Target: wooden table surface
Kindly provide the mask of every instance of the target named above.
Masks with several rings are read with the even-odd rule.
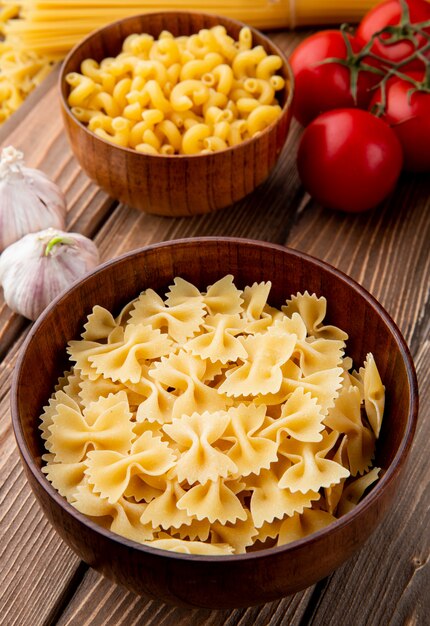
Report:
[[[419,378],[421,403],[419,423],[411,455],[395,507],[360,552],[328,578],[296,595],[262,606],[229,611],[178,609],[135,596],[107,580],[79,560],[62,541],[43,516],[25,480],[11,427],[9,401],[11,377],[19,350],[31,325],[8,309],[0,299],[0,452],[0,622],[1,626],[76,625],[208,625],[250,625],[309,624],[341,626],[423,625],[430,623],[429,529],[429,484],[430,396],[427,376],[429,368],[430,176],[404,174],[391,198],[374,211],[359,215],[335,213],[319,206],[302,190],[294,161],[301,130],[294,122],[279,163],[269,180],[240,203],[211,215],[174,219],[147,215],[113,201],[86,178],[69,149],[60,117],[55,71],[0,131],[1,147],[11,144],[25,153],[27,164],[41,169],[53,178],[66,193],[68,204],[68,228],[94,238],[103,261],[135,248],[155,242],[199,235],[243,236],[290,246],[323,259],[352,276],[378,299],[398,324],[411,350]],[[275,33],[272,38],[289,54],[305,34]]]

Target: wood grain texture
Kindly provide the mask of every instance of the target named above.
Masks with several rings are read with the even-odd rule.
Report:
[[[429,496],[424,490],[430,476],[430,465],[425,450],[429,435],[425,425],[430,415],[430,402],[427,377],[428,363],[423,344],[428,332],[429,310],[429,184],[425,177],[403,176],[393,197],[383,208],[360,216],[345,216],[324,210],[311,202],[300,187],[295,166],[295,154],[300,131],[294,124],[279,162],[269,179],[250,196],[231,208],[209,215],[176,220],[146,215],[112,202],[89,181],[72,157],[62,128],[53,75],[0,130],[1,145],[13,144],[25,151],[29,165],[39,166],[52,177],[58,176],[63,188],[68,185],[69,223],[73,229],[95,234],[105,260],[140,245],[184,236],[203,235],[241,235],[290,245],[325,259],[352,275],[380,299],[399,324],[413,350],[421,381],[421,419],[410,465],[401,490],[403,495],[392,523],[387,520],[368,545],[333,576],[314,590],[280,602],[272,616],[272,604],[263,608],[222,613],[226,624],[302,624],[348,623],[352,626],[365,626],[363,615],[371,618],[373,609],[384,625],[384,611],[395,626],[425,624],[430,609],[427,604],[429,543],[426,524]],[[196,613],[187,621],[188,614],[172,611],[155,602],[147,603],[102,579],[94,571],[85,575],[77,559],[46,523],[29,490],[17,458],[8,409],[8,391],[20,335],[29,326],[21,317],[13,315],[0,303],[0,356],[12,351],[3,362],[0,391],[0,427],[1,465],[0,509],[1,595],[2,624],[31,624],[35,626],[56,622],[63,609],[66,623],[83,624],[90,606],[97,607],[94,623],[122,624],[147,624],[157,624],[159,614],[168,623],[217,624],[218,612]],[[308,33],[275,33],[272,39],[287,53]],[[29,525],[24,525],[28,510],[34,514]],[[6,588],[7,602],[3,601],[3,584]],[[48,570],[53,567],[56,574],[51,578]],[[295,614],[291,607],[297,603],[299,607]],[[352,610],[347,609],[353,596]],[[37,534],[37,541],[28,540]],[[8,558],[3,558],[7,546]]]
[[[185,216],[208,213],[230,205],[246,196],[265,180],[275,165],[286,139],[291,118],[291,100],[293,92],[293,80],[292,73],[286,61],[278,72],[285,80],[285,88],[276,93],[282,109],[278,118],[257,135],[228,149],[205,155],[149,155],[105,141],[87,129],[72,113],[67,103],[69,92],[66,76],[70,73],[79,72],[83,60],[90,58],[99,62],[108,57],[114,57],[121,51],[124,40],[133,33],[147,33],[157,38],[164,29],[175,35],[191,35],[220,24],[226,28],[227,33],[237,41],[243,24],[234,20],[199,13],[172,11],[131,17],[111,24],[89,36],[71,52],[65,61],[60,75],[62,113],[67,133],[76,158],[92,180],[113,197],[134,207],[154,214],[170,216]],[[253,46],[262,45],[269,55],[283,55],[272,42],[257,31],[252,30]]]
[[[324,209],[306,197],[295,225],[285,243],[295,248],[324,259],[354,278],[374,295],[394,318],[410,345],[414,348],[414,332],[418,334],[415,341],[423,337],[417,329],[428,319],[430,260],[429,248],[430,234],[430,203],[429,180],[426,175],[404,175],[392,196],[375,211],[354,215]]]
[[[57,626],[73,626],[77,624],[81,626],[188,626],[192,624],[198,626],[242,626],[246,624],[277,626],[288,624],[292,626],[300,626],[305,611],[312,592],[312,588],[283,600],[256,607],[231,611],[214,611],[199,609],[176,608],[133,595],[99,575],[91,569],[86,575],[71,602],[59,620]],[[88,611],[89,604],[93,607],[92,611]]]

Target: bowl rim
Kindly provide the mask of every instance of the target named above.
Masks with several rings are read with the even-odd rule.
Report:
[[[405,464],[412,444],[418,416],[418,385],[414,364],[407,344],[395,322],[376,298],[357,282],[346,274],[325,261],[290,247],[263,241],[246,238],[213,236],[184,238],[156,243],[132,250],[105,262],[76,281],[54,299],[41,314],[30,330],[20,351],[14,371],[11,389],[11,410],[12,424],[18,448],[25,464],[42,489],[67,513],[90,529],[127,548],[162,558],[211,563],[229,563],[243,561],[253,561],[292,552],[317,542],[325,535],[333,534],[366,512],[390,485]],[[39,328],[59,302],[67,298],[80,287],[81,283],[107,271],[110,267],[126,260],[158,249],[198,244],[198,250],[207,243],[220,241],[278,251],[306,261],[341,280],[367,300],[377,311],[392,333],[405,364],[410,392],[408,415],[405,432],[393,461],[368,494],[351,510],[324,528],[301,539],[276,547],[267,548],[242,554],[210,555],[183,554],[139,543],[117,534],[98,525],[76,509],[55,489],[38,467],[26,444],[18,409],[18,386],[22,367],[26,352]]]
[[[106,145],[134,155],[140,155],[145,158],[151,158],[155,159],[166,158],[197,159],[207,157],[217,157],[240,147],[246,147],[254,143],[272,131],[283,117],[291,112],[295,88],[295,78],[290,64],[282,49],[259,30],[239,20],[209,12],[199,11],[173,10],[157,11],[149,13],[140,13],[108,23],[104,26],[93,31],[75,45],[69,52],[62,63],[58,80],[58,88],[61,107],[64,113],[88,135]],[[63,85],[65,81],[65,69],[67,65],[80,48],[92,39],[96,38],[106,30],[137,18],[149,18],[165,14],[206,16],[220,19],[240,27],[246,27],[250,29],[253,35],[257,33],[259,37],[263,39],[265,44],[271,44],[282,60],[287,72],[289,85],[288,96],[277,118],[262,131],[250,138],[243,140],[239,144],[208,154],[153,154],[143,153],[126,146],[121,146],[108,141],[89,130],[87,126],[73,115],[65,97],[63,93]]]

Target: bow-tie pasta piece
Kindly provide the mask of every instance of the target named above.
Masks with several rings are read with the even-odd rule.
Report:
[[[319,371],[309,375],[297,378],[297,371],[294,371],[293,364],[288,363],[287,367],[283,368],[283,380],[281,386],[281,391],[285,392],[291,391],[300,387],[306,392],[310,393],[317,401],[322,413],[326,414],[329,408],[333,406],[339,390],[342,384],[342,373],[343,371],[341,367],[336,367]]]
[[[131,442],[134,437],[126,392],[120,392],[108,399],[102,398],[97,402],[92,404],[88,420],[80,411],[63,404],[58,404],[56,414],[52,416],[52,423],[48,429],[51,434],[48,439],[49,449],[55,456],[55,462],[76,463],[84,459],[88,450],[114,450],[125,455],[130,450]]]
[[[342,361],[343,374],[342,375],[342,387],[347,389],[352,386],[358,388],[360,392],[360,397],[362,402],[364,402],[364,386],[360,376],[358,372],[353,369],[353,360],[349,357],[344,357]]]
[[[120,391],[126,391],[126,387],[121,383],[116,383],[109,379],[106,379],[100,376],[93,380],[92,380],[86,376],[82,376],[79,386],[79,398],[84,409],[97,400],[102,397],[107,397],[111,394],[117,393]]]
[[[300,388],[306,393],[310,393],[316,400],[323,414],[327,414],[328,409],[334,405],[335,398],[338,396],[338,391],[342,385],[342,375],[343,371],[341,367],[336,367],[311,374],[307,376],[302,376],[302,370],[292,361],[290,360],[281,367],[281,384],[277,393],[270,393],[258,396],[254,399],[257,404],[263,403],[267,406],[272,405],[283,404],[296,389]]]
[[[350,472],[353,477],[368,470],[371,464],[375,448],[375,438],[372,431],[363,422],[361,416],[361,401],[360,392],[357,387],[351,387],[348,389],[343,389],[339,396],[336,400],[335,405],[328,413],[324,420],[325,425],[331,429],[347,436],[347,440],[345,446]]]
[[[231,417],[226,413],[220,411],[213,413],[206,412],[202,414],[194,413],[190,416],[185,415],[180,419],[174,419],[172,423],[166,425],[162,428],[170,438],[177,442],[182,453],[176,465],[175,469],[179,482],[186,481],[190,484],[197,482],[203,484],[209,480],[214,481],[221,477],[225,478],[239,470],[234,462],[225,454],[219,450],[213,445],[220,439],[227,427]]]
[[[347,478],[351,474],[348,470],[338,463],[325,457],[334,446],[338,438],[338,433],[333,432],[329,435],[324,435],[322,441],[317,443],[307,443],[296,441],[291,439],[284,441],[279,451],[284,455],[294,464],[287,469],[279,481],[279,487],[283,489],[287,488],[294,492],[299,491],[305,495],[308,491],[318,491],[322,487],[328,487],[340,482],[343,478]]]
[[[307,333],[306,325],[301,317],[298,313],[293,313],[291,317],[288,317],[283,314],[282,313],[280,318],[274,319],[271,329],[272,332],[276,332],[278,334],[295,335],[298,341],[303,341],[306,339]]]
[[[124,492],[124,497],[130,500],[139,503],[147,503],[160,496],[165,491],[167,483],[167,479],[165,475],[156,476],[144,475],[144,481],[138,473],[130,477],[127,487]],[[160,438],[163,433],[150,431],[144,431],[146,432],[150,432],[155,436]],[[142,433],[137,436],[140,437]]]
[[[187,281],[180,277],[176,277],[166,294],[166,306],[173,307],[190,301],[197,304],[203,301],[203,296],[199,289]]]
[[[155,362],[152,367],[148,372],[148,377],[167,387],[175,390],[181,392],[187,391],[192,381],[199,382],[204,376],[206,368],[205,361],[197,357],[189,354],[181,349],[177,354],[173,353],[166,357],[162,357],[159,362]]]
[[[271,287],[271,281],[267,282],[255,283],[251,286],[246,286],[242,294],[243,300],[243,311],[242,316],[246,323],[244,328],[244,332],[252,334],[263,332],[272,324],[272,315],[268,312],[266,312],[267,302]]]
[[[172,413],[172,418],[179,418],[183,415],[190,415],[194,412],[215,411],[224,410],[226,405],[225,401],[216,389],[202,382],[206,369],[206,363],[201,359],[181,350],[178,354],[173,354],[166,358],[162,358],[160,362],[155,363],[154,368],[149,371],[150,377],[169,388],[174,389],[176,393]]]
[[[132,443],[130,454],[124,454],[111,450],[95,450],[88,453],[88,468],[86,472],[89,482],[96,493],[100,493],[102,497],[106,497],[110,503],[116,502],[126,491],[131,478],[136,474],[144,483],[146,477],[160,476],[166,473],[175,463],[175,455],[166,442],[155,436],[150,432],[145,432]]]
[[[254,541],[258,534],[258,531],[255,527],[250,513],[248,511],[247,519],[244,521],[239,520],[233,524],[232,523],[222,524],[216,521],[211,527],[211,539],[212,543],[218,544],[220,543],[232,546],[235,554],[246,553],[246,548],[253,545]]]
[[[373,355],[369,353],[364,364],[364,368],[360,368],[360,377],[363,382],[365,406],[367,417],[375,435],[378,439],[380,431],[384,409],[385,401],[385,388],[382,383]]]
[[[273,547],[277,544],[272,540],[277,539],[282,522],[280,519],[276,519],[271,522],[264,522],[262,526],[258,528],[258,534],[256,540],[264,547]]]
[[[45,441],[45,447],[50,451],[50,445],[48,441],[51,434],[50,427],[53,423],[53,418],[57,413],[59,404],[60,405],[68,406],[72,411],[80,412],[81,409],[77,402],[62,390],[60,389],[50,398],[47,406],[45,406],[43,412],[40,417],[41,423],[39,427],[42,433],[42,437]]]
[[[172,421],[172,413],[176,398],[159,384],[160,383],[147,380],[149,391],[149,396],[138,405],[136,415],[136,420],[141,423],[147,421],[151,423],[156,422],[161,425]]]
[[[76,463],[61,463],[49,462],[44,466],[42,467],[42,471],[57,491],[70,502],[74,502],[76,490],[85,480],[85,475],[84,473],[87,468],[86,461],[81,461]]]
[[[341,364],[343,354],[345,346],[345,342],[340,340],[332,340],[320,338],[312,340],[299,340],[296,345],[295,352],[299,354],[299,361],[304,377],[319,371],[333,368]]]
[[[123,307],[120,312],[115,319],[116,325],[124,328],[127,323],[129,322],[130,318],[130,314],[134,307],[135,303],[138,299],[138,296],[132,300],[126,303]]]
[[[225,380],[219,389],[220,393],[224,393],[228,396],[255,396],[259,394],[277,393],[282,385],[282,365],[288,361],[292,354],[296,341],[296,336],[285,336],[267,333],[263,334],[251,335],[241,340],[248,354],[244,364],[227,371]]]
[[[88,317],[88,321],[84,326],[85,331],[82,335],[82,339],[90,341],[96,341],[107,340],[111,332],[118,327],[112,314],[104,308],[98,305],[93,307],[92,312]]]
[[[220,478],[216,481],[209,481],[203,485],[198,484],[191,488],[178,502],[178,508],[186,510],[189,516],[195,516],[198,520],[208,519],[212,523],[219,521],[222,525],[229,522],[234,523],[238,520],[246,521],[247,517],[247,513],[240,500],[234,492],[224,480]]]
[[[263,437],[273,440],[280,444],[281,440],[288,435],[297,440],[307,442],[318,442],[322,440],[321,432],[325,429],[323,423],[324,417],[316,399],[312,397],[310,393],[305,393],[302,387],[298,387],[290,396],[286,402],[282,406],[280,418],[276,419],[259,433]]]
[[[286,364],[281,367],[282,382],[278,392],[258,395],[253,398],[253,402],[258,405],[263,404],[269,407],[276,407],[285,403],[293,392],[299,387],[301,387],[302,377],[301,368],[290,359]]]
[[[141,523],[140,519],[144,505],[137,504],[128,501],[124,498],[120,498],[116,503],[110,503],[107,498],[103,498],[98,494],[93,492],[90,485],[86,484],[79,487],[75,495],[75,501],[71,504],[82,513],[92,518],[98,523],[104,525],[102,521],[107,518],[111,518],[111,523],[107,526],[110,530],[131,540],[143,543],[153,538],[154,532],[151,525],[145,525]]]
[[[178,553],[186,554],[209,555],[218,556],[232,554],[234,548],[226,544],[212,544],[196,541],[186,541],[168,536],[166,538],[156,539],[152,541],[145,541],[146,545],[153,547]]]
[[[343,492],[346,479],[342,479],[340,483],[324,489],[325,500],[327,505],[328,512],[335,515],[337,507]],[[348,469],[349,465],[347,454],[346,452],[347,436],[343,436],[339,445],[333,457],[333,460]]]
[[[95,341],[81,340],[73,340],[68,343],[68,347],[67,351],[69,355],[70,360],[75,363],[74,371],[79,371],[81,376],[93,381],[98,379],[99,377],[92,364],[89,360],[89,357],[104,352],[109,348],[105,345]],[[117,344],[121,345],[122,341]]]
[[[250,503],[251,514],[256,527],[260,528],[266,523],[270,523],[275,519],[281,519],[286,516],[291,516],[298,512],[303,512],[304,508],[310,507],[313,501],[319,500],[320,496],[317,491],[309,491],[305,493],[292,492],[289,488],[279,488],[279,478],[280,470],[275,467],[272,469],[262,471],[259,476],[251,476],[247,481],[246,488],[252,492]]]
[[[224,364],[220,361],[213,362],[209,360],[206,360],[206,369],[201,382],[207,383],[205,384],[211,383],[211,385],[215,387],[217,384],[218,380],[222,375],[224,371],[228,368],[229,364]]]
[[[306,325],[309,336],[320,337],[327,339],[345,340],[349,337],[345,332],[335,326],[324,326],[322,323],[326,315],[327,305],[327,301],[325,297],[318,298],[315,294],[310,295],[306,290],[304,294],[298,293],[287,300],[286,305],[282,307],[282,311],[289,317],[294,313],[299,313]]]
[[[232,315],[242,312],[242,292],[236,288],[233,282],[234,278],[232,275],[227,275],[212,285],[207,288],[207,292],[203,296],[203,301],[211,315],[216,315],[217,313],[231,315]]]
[[[185,344],[185,349],[204,360],[208,359],[213,363],[220,362],[224,364],[228,362],[246,358],[247,353],[241,342],[234,336],[241,332],[243,328],[243,322],[238,314],[234,315],[227,315],[217,314],[214,316],[208,316],[205,318],[204,325],[205,332],[192,339]]]
[[[64,387],[68,385],[69,381],[69,377],[72,377],[75,373],[74,368],[73,368],[68,371],[64,372],[64,374],[58,378],[57,383],[54,388],[54,392],[51,397],[53,397],[57,391],[64,391]]]
[[[206,312],[202,301],[197,300],[185,301],[174,306],[165,304],[161,298],[153,289],[148,289],[141,294],[134,307],[131,313],[130,323],[147,325],[155,329],[165,330],[174,341],[183,344],[188,338],[193,336],[199,330]]]
[[[200,520],[193,518],[190,524],[183,525],[176,529],[171,527],[171,534],[181,539],[205,541],[209,538],[210,530],[211,526],[209,520],[206,519]]]
[[[324,528],[336,520],[331,514],[321,510],[305,509],[302,514],[297,513],[292,517],[286,518],[282,523],[279,530],[279,535],[277,545],[280,546],[303,538]]]
[[[237,407],[233,407],[228,410],[228,416],[229,420],[227,428],[223,436],[224,440],[229,441],[232,445],[227,454],[235,465],[239,474],[246,476],[252,473],[258,474],[262,468],[269,468],[271,463],[277,459],[277,444],[257,432],[261,427],[265,419],[266,409],[264,405],[258,406],[241,404]]]
[[[189,525],[193,522],[194,518],[187,515],[186,511],[177,508],[177,501],[185,494],[184,490],[176,480],[167,480],[165,491],[150,501],[141,517],[142,524],[151,524],[154,529],[158,527],[168,530],[171,528],[177,529],[185,525]]]
[[[84,417],[89,426],[93,426],[99,417],[103,414],[115,413],[115,409],[121,410],[125,410],[125,416],[129,421],[132,416],[129,409],[128,397],[124,389],[119,391],[120,392],[108,394],[107,396],[101,396],[95,401],[88,404],[82,411]],[[130,446],[126,449],[129,450]]]
[[[83,407],[83,404],[81,396],[81,385],[83,381],[83,377],[81,376],[81,372],[72,369],[69,374],[67,380],[63,386],[62,390],[69,398],[74,400],[80,407]]]
[[[337,514],[340,516],[344,515],[355,507],[361,499],[364,493],[368,487],[378,480],[381,469],[375,466],[372,470],[357,479],[348,485],[344,490],[338,506]]]
[[[145,360],[156,359],[169,353],[172,347],[172,342],[166,335],[143,324],[129,324],[124,331],[124,341],[105,346],[103,350],[98,349],[95,354],[88,355],[88,360],[98,376],[102,375],[116,381],[138,383],[143,375],[142,364]]]

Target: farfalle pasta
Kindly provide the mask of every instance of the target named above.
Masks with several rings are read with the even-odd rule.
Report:
[[[128,538],[153,547],[189,554],[228,555],[282,545],[323,528],[356,506],[367,489],[378,479],[380,469],[372,466],[384,408],[384,388],[372,353],[358,371],[345,353],[347,334],[341,329],[324,323],[327,301],[311,293],[295,294],[279,309],[270,305],[270,282],[255,283],[239,290],[230,274],[202,290],[177,276],[164,297],[148,288],[116,315],[96,305],[88,316],[80,339],[69,342],[68,351],[72,367],[60,380],[41,416],[40,432],[46,446],[43,471],[50,482],[74,507],[102,526]]]

